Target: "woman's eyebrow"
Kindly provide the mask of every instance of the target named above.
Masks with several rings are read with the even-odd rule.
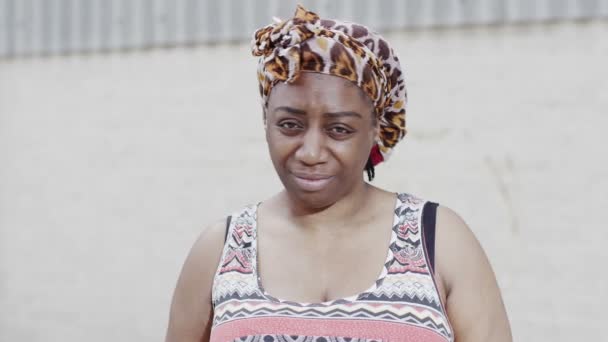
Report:
[[[280,111],[284,111],[292,114],[301,115],[306,115],[306,112],[303,110],[290,107],[286,106],[281,106],[274,109],[274,112]]]
[[[362,114],[352,111],[342,111],[338,112],[328,112],[323,114],[323,116],[333,118],[348,117],[352,117],[363,118]],[[300,115],[307,115],[306,111],[287,106],[281,106],[274,109],[275,112],[279,111],[283,111],[287,112],[291,114]]]
[[[356,117],[362,119],[363,117],[362,115],[356,112],[352,111],[342,111],[340,112],[331,112],[325,113],[322,115],[327,116],[332,118],[345,117]]]

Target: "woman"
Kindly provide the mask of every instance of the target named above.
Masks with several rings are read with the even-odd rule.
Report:
[[[375,166],[386,159],[394,146],[405,134],[405,85],[398,59],[383,39],[363,26],[321,18],[299,6],[293,19],[259,29],[254,37],[253,54],[261,57],[258,72],[268,147],[273,164],[285,190],[262,202],[249,206],[204,230],[186,260],[174,294],[167,337],[168,341],[511,341],[508,320],[492,270],[479,244],[465,223],[451,210],[404,193],[395,194],[370,185],[363,178],[364,170],[371,182]]]

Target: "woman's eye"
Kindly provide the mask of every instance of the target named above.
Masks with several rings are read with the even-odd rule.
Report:
[[[348,134],[352,132],[351,130],[345,127],[341,126],[335,126],[330,128],[330,132],[333,133],[340,135],[344,135]]]
[[[289,121],[283,121],[285,122],[280,122],[278,125],[279,127],[284,129],[291,130],[299,129],[300,127],[300,125],[298,123]]]

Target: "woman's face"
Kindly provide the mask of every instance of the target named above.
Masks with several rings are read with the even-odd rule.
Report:
[[[268,105],[265,110],[266,136],[272,161],[281,180],[289,194],[312,208],[320,208],[333,204],[347,193],[363,183],[363,172],[378,131],[373,113],[374,107],[367,95],[353,83],[340,77],[316,73],[302,72],[296,81],[290,84],[280,83],[274,86],[268,100]]]

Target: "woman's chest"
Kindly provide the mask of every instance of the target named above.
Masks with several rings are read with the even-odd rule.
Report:
[[[390,231],[386,232],[362,233],[356,236],[327,238],[320,241],[307,237],[292,236],[284,238],[258,236],[258,274],[266,292],[280,298],[301,302],[324,302],[357,294],[369,288],[379,278],[386,260],[389,249]]]

